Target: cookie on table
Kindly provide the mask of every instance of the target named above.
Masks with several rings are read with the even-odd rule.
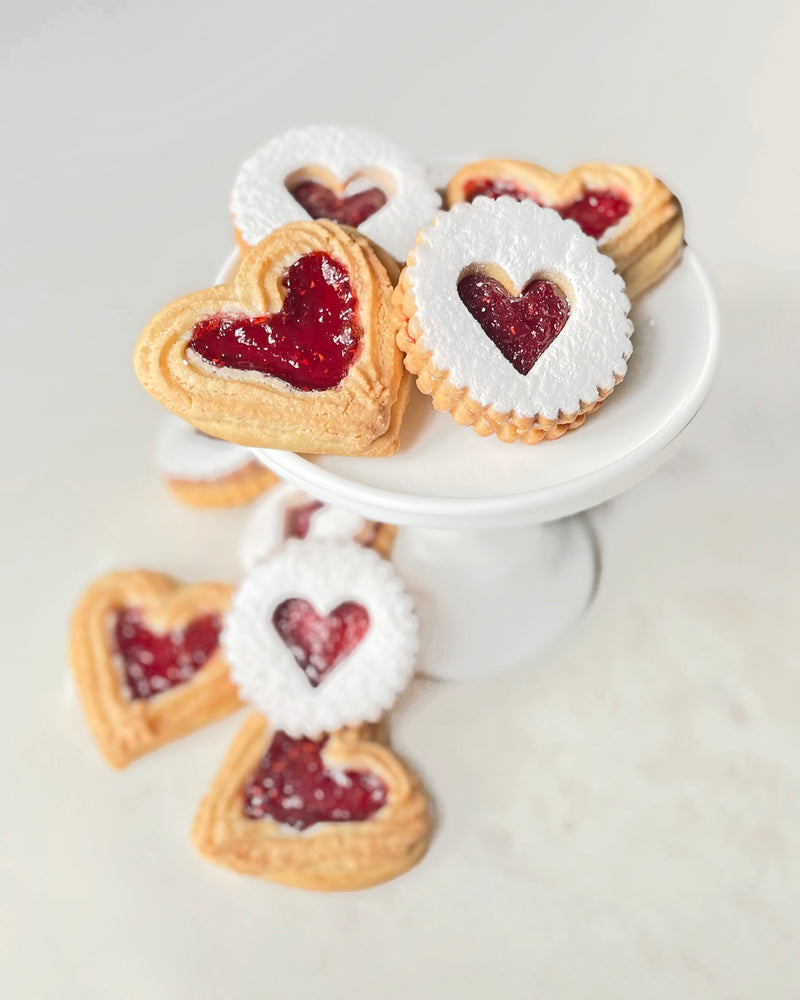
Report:
[[[220,646],[222,623],[229,606],[232,587],[216,583],[182,584],[168,575],[146,570],[113,572],[95,581],[81,596],[73,616],[70,640],[71,666],[86,718],[101,752],[109,764],[119,769],[153,750],[238,710],[242,705]]]
[[[428,798],[416,774],[385,745],[384,727],[364,723],[313,738],[295,737],[269,727],[262,715],[252,715],[236,737],[193,822],[192,839],[198,852],[206,859],[238,872],[297,887],[320,891],[353,890],[373,886],[402,874],[422,859],[430,840],[432,824]]]
[[[398,529],[393,525],[374,521],[315,499],[287,483],[282,483],[269,492],[254,508],[244,532],[240,546],[241,562],[246,572],[274,553],[279,546],[289,539],[314,540],[326,539],[356,542],[373,549],[388,559]]]
[[[326,219],[355,228],[398,260],[404,260],[420,226],[427,224],[440,206],[440,197],[428,181],[425,169],[383,137],[357,127],[313,126],[293,129],[269,142],[242,166],[232,192],[231,209],[240,250],[254,246],[275,229],[291,221]]]
[[[385,455],[395,452],[409,389],[396,341],[391,308],[392,280],[366,238],[327,221],[291,223],[275,231],[244,255],[231,283],[186,296],[164,309],[147,325],[138,342],[133,363],[144,388],[172,412],[207,434],[245,446],[284,449],[314,454]]]
[[[611,259],[598,251],[597,245],[576,223],[534,203],[505,197],[458,204],[421,231],[395,293],[399,345],[405,354],[405,366],[417,376],[417,388],[433,397],[434,406],[483,436],[495,435],[503,441],[533,443],[558,437],[582,424],[624,378],[631,349],[630,303]]]
[[[585,233],[598,241],[600,249],[611,257],[626,283],[626,292],[631,300],[636,299],[664,277],[681,259],[684,243],[684,222],[680,202],[664,183],[642,167],[588,164],[575,167],[562,174],[553,173],[538,165],[514,160],[492,159],[468,164],[459,170],[446,186],[446,202],[448,206],[471,201],[480,196],[491,198],[506,196],[553,208],[564,218],[576,221]]]
[[[155,461],[157,470],[174,497],[186,505],[198,508],[227,508],[249,504],[280,481],[278,477],[257,460],[247,448],[206,435],[179,418],[170,416],[159,429],[155,447]]]
[[[253,567],[236,590],[222,637],[223,649],[241,696],[269,719],[272,725],[294,737],[318,735],[365,722],[376,722],[388,710],[411,679],[416,664],[418,625],[412,602],[390,562],[372,550],[351,542],[328,540],[302,541],[294,538],[284,543],[273,555]]]

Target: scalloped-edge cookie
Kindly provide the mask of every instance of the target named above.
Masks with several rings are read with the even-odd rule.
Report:
[[[376,721],[393,703],[412,677],[418,646],[418,624],[411,599],[390,563],[374,551],[351,542],[325,540],[303,541],[288,541],[249,572],[234,595],[222,637],[223,648],[242,697],[267,716],[274,726],[294,736],[315,736],[364,721]]]
[[[312,126],[293,129],[269,142],[242,165],[233,189],[230,206],[240,249],[255,245],[277,227],[291,221],[325,218],[341,224],[353,226],[398,260],[404,260],[420,226],[428,223],[440,206],[440,197],[428,181],[425,168],[381,136],[358,127]]]
[[[147,325],[138,342],[134,362],[138,378],[150,394],[177,415],[212,436],[246,446],[276,448],[316,454],[387,455],[398,448],[400,424],[408,396],[401,355],[396,346],[391,307],[392,281],[366,237],[327,221],[291,223],[272,233],[243,257],[231,283],[186,296],[164,309]]]
[[[627,295],[633,301],[662,279],[681,259],[684,243],[684,221],[680,203],[666,185],[647,170],[638,167],[597,163],[581,165],[559,174],[532,163],[502,159],[490,159],[465,165],[451,179],[446,188],[446,205],[451,206],[483,196],[493,198],[508,195],[519,200],[529,199],[577,222],[588,235],[598,240],[600,250],[611,257],[625,282]]]
[[[232,587],[217,583],[182,584],[166,574],[145,570],[113,572],[93,582],[80,598],[73,615],[70,638],[70,661],[86,719],[102,754],[110,765],[119,769],[151,751],[238,710],[243,706],[231,678],[219,641],[223,617],[229,606]]]
[[[434,407],[483,436],[494,434],[505,442],[521,441],[528,444],[556,438],[581,425],[624,377],[631,348],[630,304],[611,259],[598,251],[596,242],[552,210],[505,197],[458,204],[421,231],[395,292],[399,345],[406,355],[405,366],[417,376],[417,388],[433,397]]]
[[[343,729],[315,740],[294,739],[269,728],[263,716],[253,714],[238,733],[195,817],[191,840],[202,857],[237,872],[296,887],[320,891],[340,891],[367,888],[396,877],[414,866],[423,856],[430,840],[432,824],[428,799],[417,776],[385,745],[381,726],[367,725]]]
[[[390,556],[397,530],[396,526],[371,520],[343,509],[317,500],[287,483],[280,483],[254,506],[240,543],[240,562],[247,573],[257,564],[272,555],[279,546],[291,538],[306,540],[330,539],[355,542],[373,549],[386,558]]]
[[[234,507],[249,504],[279,482],[279,478],[254,457],[248,449],[207,435],[179,418],[170,415],[158,431],[155,448],[155,461],[157,470],[173,496],[188,506],[205,509]]]

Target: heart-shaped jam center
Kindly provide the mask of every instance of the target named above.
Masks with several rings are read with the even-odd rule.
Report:
[[[560,288],[554,283],[544,279],[531,279],[518,296],[511,295],[501,282],[476,270],[459,279],[457,288],[460,299],[504,357],[520,374],[527,375],[542,354],[562,330],[569,316],[569,303]]]
[[[277,730],[257,769],[250,777],[244,788],[243,812],[248,817],[255,820],[267,818],[301,831],[319,822],[357,822],[367,820],[386,803],[387,789],[381,778],[372,772],[327,768],[320,755],[329,737],[316,740],[302,738],[296,740]]]
[[[319,615],[309,602],[301,598],[291,598],[282,602],[276,609],[273,616],[273,625],[301,668],[312,687],[316,688],[335,667],[351,653],[366,635],[370,622],[369,615],[365,607],[357,602],[345,601],[326,616]]]
[[[204,665],[217,648],[222,622],[220,614],[208,614],[193,620],[184,628],[162,633],[153,632],[145,625],[143,611],[138,608],[127,608],[118,612],[113,627],[113,642],[122,664],[124,676],[131,700],[146,699],[190,680]]]
[[[292,507],[286,512],[284,538],[306,539],[311,526],[313,515],[323,507],[323,502],[316,500]]]
[[[312,179],[301,179],[288,187],[289,192],[312,219],[328,219],[343,225],[357,227],[386,204],[387,198],[385,192],[378,187],[372,187],[347,195],[339,196],[322,182]]]
[[[564,218],[574,220],[586,234],[597,239],[627,215],[631,208],[631,201],[624,192],[617,190],[585,189],[579,198],[563,204],[550,206]],[[503,196],[510,196],[519,201],[531,200],[540,205],[546,204],[537,193],[526,189],[511,180],[500,178],[478,178],[468,182],[465,187],[465,199],[470,202],[480,195],[494,199]]]
[[[286,293],[280,313],[258,317],[224,314],[207,317],[194,326],[187,346],[206,362],[216,367],[256,372],[277,378],[302,391],[333,389],[342,381],[356,357],[360,346],[361,330],[357,320],[357,300],[346,268],[324,252],[314,252],[301,257],[286,269],[282,281]]]

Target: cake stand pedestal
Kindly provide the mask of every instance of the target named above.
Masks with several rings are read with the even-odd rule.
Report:
[[[628,489],[668,459],[706,396],[715,370],[719,339],[718,311],[712,289],[698,258],[688,249],[681,264],[634,308],[633,353],[625,380],[582,428],[556,441],[530,446],[483,439],[432,408],[429,398],[413,390],[403,429],[401,450],[393,457],[376,459],[329,456],[310,458],[283,451],[258,449],[255,454],[278,475],[319,499],[380,521],[402,525],[393,556],[416,600],[421,622],[421,669],[429,675],[447,680],[480,678],[531,662],[573,627],[593,598],[599,566],[597,550],[585,520],[575,515]]]

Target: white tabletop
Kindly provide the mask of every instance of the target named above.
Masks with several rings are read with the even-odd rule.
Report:
[[[680,0],[672,5],[457,5],[191,4],[65,5],[44,1],[3,10],[0,73],[4,104],[2,253],[4,417],[2,539],[4,813],[0,829],[0,986],[7,997],[342,998],[556,997],[561,999],[796,998],[800,947],[800,744],[797,391],[798,250],[797,7],[772,0],[758,6]],[[592,514],[604,554],[601,592],[583,629],[541,665],[477,685],[420,684],[394,720],[394,743],[417,765],[436,802],[439,828],[422,865],[393,883],[360,894],[323,897],[242,878],[199,861],[188,842],[192,814],[240,720],[231,719],[114,774],[101,764],[67,683],[66,632],[70,609],[84,584],[114,567],[147,566],[190,578],[236,579],[236,544],[245,513],[188,513],[170,500],[151,472],[152,441],[162,414],[137,384],[130,362],[135,336],[151,314],[175,296],[203,286],[231,244],[226,198],[239,162],[263,140],[291,125],[332,119],[382,130],[422,157],[473,147],[532,158],[556,169],[589,159],[643,163],[663,176],[685,203],[688,239],[710,270],[722,303],[725,340],[717,384],[678,455],[646,482]]]

